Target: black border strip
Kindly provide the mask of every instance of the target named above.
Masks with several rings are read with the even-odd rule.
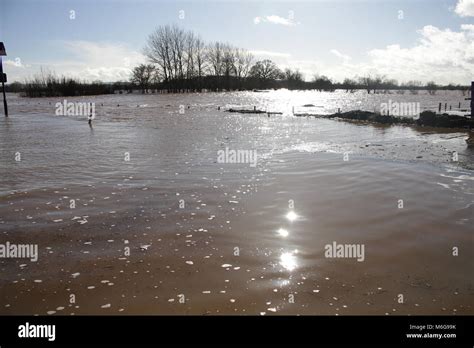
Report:
[[[473,327],[473,316],[267,316],[263,317],[255,316],[34,316],[0,316],[0,346],[3,348],[15,345],[21,345],[98,344],[123,344],[132,345],[155,344],[232,344],[306,344],[400,344],[436,346],[436,345],[472,347],[474,342]],[[55,325],[55,339],[52,343],[45,338],[18,338],[19,326],[28,323],[38,325]],[[407,338],[408,333],[456,333],[456,338]],[[410,325],[434,325],[431,330],[410,330]],[[455,329],[436,329],[436,325],[455,325]]]

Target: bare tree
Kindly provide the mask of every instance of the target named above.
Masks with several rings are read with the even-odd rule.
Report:
[[[364,86],[367,91],[368,94],[372,89],[374,94],[375,93],[377,89],[381,88],[385,79],[385,76],[377,75],[374,77],[370,76],[372,75],[366,75],[368,76],[360,77],[359,79],[359,83],[363,86]]]
[[[283,73],[284,75],[285,80],[290,81],[303,81],[303,77],[299,70],[293,70],[289,68],[286,68]]]
[[[223,75],[227,77],[232,76],[236,76],[236,74],[235,61],[236,57],[234,53],[234,48],[228,44],[223,44],[222,47],[223,57],[222,61]]]
[[[334,90],[334,87],[332,81],[327,77],[323,75],[316,75],[313,77],[312,84],[315,89],[322,90],[330,90],[328,91]]]
[[[197,75],[200,79],[205,74],[206,66],[206,52],[205,43],[200,39],[202,38],[197,37],[195,43],[195,59],[194,59]]]
[[[209,45],[208,44],[207,53],[207,59],[210,65],[211,74],[217,76],[221,76],[223,71],[223,61],[224,59],[223,44],[219,42],[216,42]]]
[[[278,79],[282,77],[282,73],[273,61],[267,59],[260,61],[256,62],[252,67],[250,71],[250,76],[263,80]]]
[[[145,54],[151,63],[160,68],[158,73],[169,88],[176,90],[184,86],[181,81],[185,79],[191,79],[197,75],[202,76],[203,60],[203,42],[199,39],[191,32],[187,32],[175,25],[173,26],[166,25],[158,27],[148,38],[144,51]],[[194,61],[197,57],[198,62]],[[196,52],[199,52],[197,56]]]
[[[349,78],[345,78],[342,84],[343,87],[346,88],[346,92],[348,92],[353,93],[357,87],[357,81],[354,79]]]
[[[217,42],[206,45],[200,38],[190,31],[185,31],[177,26],[164,25],[157,28],[149,37],[144,48],[144,52],[150,63],[156,67],[154,75],[156,83],[160,81],[165,88],[175,91],[187,89],[200,90],[204,88],[213,90],[224,89],[230,90],[255,85],[255,79],[260,80],[260,85],[265,86],[271,85],[276,86],[283,84],[270,82],[285,77],[275,63],[270,60],[262,60],[252,66],[254,58],[247,50],[234,47],[227,43]],[[304,83],[301,73],[295,71],[291,73],[292,88],[300,88]],[[136,81],[140,80],[135,76]]]
[[[172,65],[174,70],[175,78],[180,79],[184,79],[184,59],[186,39],[186,34],[183,30],[176,26],[171,27],[172,59]]]
[[[196,76],[194,75],[196,74],[195,69],[195,62],[194,64],[195,54],[196,38],[192,32],[188,32],[186,33],[185,34],[185,57],[186,77],[187,79],[191,79]]]
[[[160,73],[166,82],[175,78],[171,63],[172,42],[171,33],[171,27],[167,25],[158,27],[153,33],[149,35],[144,51],[145,54],[151,63],[156,64],[161,69]]]
[[[433,81],[431,81],[426,84],[426,88],[429,94],[431,95],[435,95],[437,90],[437,86],[435,82]]]
[[[421,82],[416,80],[411,80],[413,81],[408,81],[407,83],[402,85],[403,86],[408,89],[409,89],[410,93],[414,95],[418,94],[419,89],[421,88],[422,84]]]
[[[249,74],[254,58],[252,54],[246,50],[237,48],[234,52],[235,58],[235,64],[236,74],[239,79],[246,78]]]
[[[143,95],[147,90],[153,77],[155,69],[153,65],[151,64],[140,64],[140,65],[134,68],[132,72],[131,82],[139,86],[139,87],[142,91]]]

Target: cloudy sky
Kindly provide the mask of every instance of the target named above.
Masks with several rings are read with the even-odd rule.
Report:
[[[5,44],[8,56],[4,57],[4,69],[10,81],[21,81],[42,69],[90,80],[116,81],[128,79],[131,67],[145,61],[142,50],[148,35],[158,25],[175,23],[199,34],[206,41],[223,41],[251,50],[258,59],[270,58],[283,67],[299,68],[309,80],[315,74],[326,75],[336,80],[369,74],[382,74],[400,81],[416,80],[468,84],[474,77],[474,0],[314,0],[298,1],[244,0],[236,1],[106,0],[102,1],[82,0],[1,0],[0,5],[0,38]]]

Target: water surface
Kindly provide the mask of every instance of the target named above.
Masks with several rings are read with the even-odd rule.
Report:
[[[467,103],[460,92],[440,92],[436,95],[384,94],[273,91],[266,93],[245,92],[160,95],[124,95],[66,98],[70,101],[95,102],[97,114],[91,129],[84,116],[55,116],[55,103],[64,99],[52,98],[32,99],[9,96],[11,117],[0,119],[0,242],[38,243],[40,251],[39,261],[0,259],[1,314],[108,314],[112,313],[177,314],[472,314],[473,286],[473,151],[466,147],[467,132],[399,126],[382,126],[291,116],[292,110],[305,110],[304,103],[321,113],[358,108],[371,111],[386,100],[419,101],[422,109],[436,109],[438,102]],[[331,242],[364,244],[365,260],[325,258],[324,247]],[[217,163],[217,150],[257,150],[257,165]],[[224,113],[225,107],[255,107],[284,114],[276,116]],[[453,247],[459,248],[459,256],[453,256]],[[75,294],[76,302],[70,303],[70,294]],[[405,298],[403,303],[397,302],[400,294]],[[14,161],[19,152],[22,161]]]

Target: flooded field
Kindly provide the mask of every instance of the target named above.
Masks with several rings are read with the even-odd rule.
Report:
[[[262,93],[246,92],[159,95],[119,95],[66,98],[68,102],[94,102],[96,116],[90,128],[86,116],[56,116],[56,104],[65,98],[30,99],[9,95],[10,117],[0,119],[0,243],[38,244],[38,260],[0,258],[0,313],[5,314],[311,314],[348,315],[359,314],[474,314],[473,259],[474,151],[466,146],[467,131],[394,126],[383,126],[292,116],[293,110],[312,110],[323,114],[358,109],[373,111],[389,101],[419,102],[422,110],[436,110],[439,103],[468,108],[461,92],[439,91],[434,95],[345,93],[271,91]],[[327,249],[336,243],[363,247],[364,254],[328,257]],[[229,107],[255,107],[283,115],[232,114],[223,111]],[[219,154],[235,151],[256,154],[256,162],[220,159]]]

